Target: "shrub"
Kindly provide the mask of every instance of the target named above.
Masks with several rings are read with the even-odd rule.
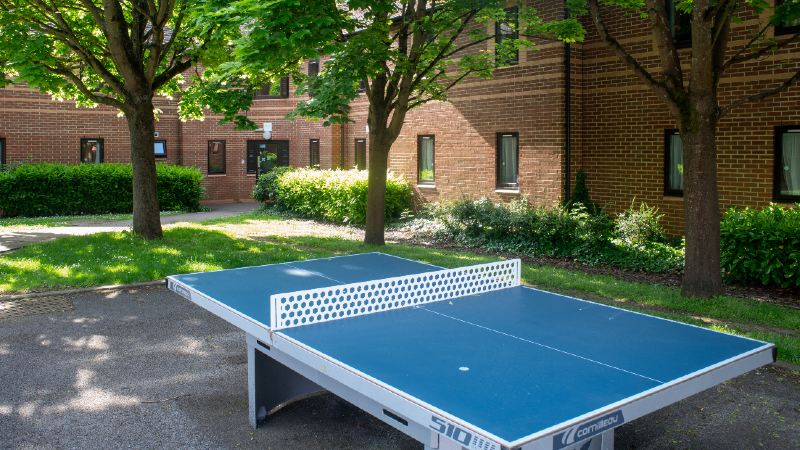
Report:
[[[0,173],[0,211],[9,216],[40,216],[121,213],[130,213],[132,209],[132,169],[130,165],[105,163],[75,165],[53,164],[22,164]],[[163,210],[197,210],[203,193],[201,172],[194,168],[157,164],[159,206]]]
[[[587,174],[583,171],[577,171],[575,181],[575,186],[571,196],[566,203],[567,208],[571,209],[575,207],[582,206],[587,209],[590,213],[597,214],[601,213],[601,209],[595,204],[591,200],[587,183]]]
[[[800,204],[790,208],[773,204],[761,210],[751,209],[730,209],[726,213],[721,224],[721,262],[725,275],[728,280],[746,283],[757,283],[785,288],[800,287]]]
[[[619,214],[616,220],[616,232],[618,237],[627,244],[639,245],[651,242],[663,242],[666,236],[663,228],[660,223],[663,214],[659,214],[658,208],[649,206],[644,203],[640,204],[638,209],[635,208],[632,201],[631,207],[627,210]]]
[[[678,271],[684,262],[682,248],[659,242],[646,241],[633,244],[619,238],[616,231],[621,226],[603,213],[590,214],[583,205],[559,206],[547,208],[530,206],[525,199],[496,204],[486,198],[476,201],[464,200],[450,204],[440,205],[433,214],[437,221],[441,222],[446,236],[464,245],[497,250],[544,256],[567,257],[591,264],[607,264],[625,268],[655,272]],[[629,213],[622,215],[626,218],[635,214]],[[649,237],[654,234],[642,234]]]
[[[274,203],[276,199],[277,180],[285,173],[295,169],[291,167],[277,167],[259,176],[258,180],[252,194],[253,198],[258,201],[264,203]]]
[[[271,171],[260,178],[254,192],[254,197],[262,201],[273,199],[277,207],[289,210],[302,216],[336,222],[362,225],[366,220],[367,184],[368,171],[353,170],[323,170],[303,168],[301,169]],[[385,215],[388,220],[396,219],[411,206],[412,192],[410,185],[403,179],[390,175],[387,179]]]

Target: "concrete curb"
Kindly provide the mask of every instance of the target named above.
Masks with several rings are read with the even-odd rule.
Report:
[[[110,291],[149,287],[165,285],[165,280],[157,280],[153,281],[127,284],[107,285],[87,288],[69,289],[53,291],[35,292],[24,294],[16,294],[10,295],[0,294],[0,302],[8,300],[16,300],[28,298],[34,298],[61,295],[77,294],[81,293],[94,292]]]

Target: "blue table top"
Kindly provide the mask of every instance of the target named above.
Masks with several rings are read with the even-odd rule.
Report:
[[[454,300],[282,330],[284,334],[382,382],[471,423],[510,442],[758,348],[764,343],[526,287],[515,287]],[[271,294],[436,270],[436,267],[378,253],[174,277],[219,301],[268,325],[269,321],[268,299]]]
[[[365,253],[360,254],[295,262],[180,275],[171,277],[245,315],[268,326],[270,321],[270,308],[269,299],[271,295],[296,291],[412,274],[442,269],[439,267],[380,253]]]

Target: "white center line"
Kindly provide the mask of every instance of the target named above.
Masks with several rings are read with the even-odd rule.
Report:
[[[492,332],[535,345],[554,351],[584,360],[636,376],[661,384],[665,382],[664,381],[653,378],[615,366],[563,350],[534,341],[513,335],[462,319],[428,309],[422,306],[417,306],[416,308],[444,317],[470,325]]]

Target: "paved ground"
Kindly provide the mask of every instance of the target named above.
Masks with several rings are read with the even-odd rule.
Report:
[[[244,335],[227,324],[161,287],[132,290],[75,294],[66,297],[73,310],[0,321],[0,448],[17,449],[197,448],[252,449],[422,449],[419,444],[329,394],[293,404],[270,418],[266,426],[252,432],[247,423],[246,362]],[[667,449],[672,448],[723,449],[800,448],[800,373],[771,365],[620,428],[617,435],[617,448]]]
[[[0,253],[16,249],[34,243],[47,241],[66,236],[87,235],[101,232],[120,231],[128,229],[132,226],[130,219],[125,221],[79,221],[71,222],[68,226],[54,227],[32,227],[28,228],[16,227],[10,230],[0,229]],[[210,211],[162,216],[161,221],[163,225],[180,222],[199,222],[212,219],[237,215],[254,210],[258,205],[252,202],[247,203],[230,203],[210,205]]]

